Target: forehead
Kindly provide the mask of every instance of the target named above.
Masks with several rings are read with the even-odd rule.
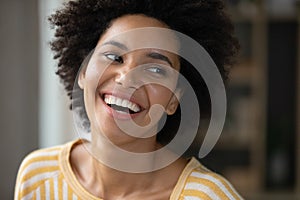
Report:
[[[104,33],[100,38],[97,45],[101,45],[107,42],[112,40],[117,41],[125,45],[130,51],[140,49],[157,49],[175,53],[177,54],[179,49],[179,43],[176,37],[175,32],[168,28],[166,24],[154,18],[149,17],[142,15],[126,15],[112,21],[111,25]]]

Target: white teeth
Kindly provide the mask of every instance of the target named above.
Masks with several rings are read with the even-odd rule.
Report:
[[[105,96],[104,100],[107,104],[111,104],[111,98],[109,96]]]
[[[121,104],[122,107],[127,107],[127,103],[124,99]]]
[[[115,103],[114,102],[110,104],[117,104],[115,105],[122,106],[122,99],[118,98],[117,98]]]
[[[109,95],[105,95],[104,101],[108,104],[113,104],[115,105],[124,107],[129,109],[135,112],[139,112],[141,110],[139,106],[136,104],[125,99],[123,99],[113,96]]]

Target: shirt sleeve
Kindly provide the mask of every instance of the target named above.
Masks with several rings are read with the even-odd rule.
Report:
[[[193,170],[189,177],[188,177],[183,193],[185,197],[184,199],[199,199],[226,200],[238,200],[243,199],[234,188],[225,178],[218,174],[212,172],[208,170],[204,170],[199,168],[194,170]]]
[[[35,151],[26,156],[22,162],[19,168],[16,181],[14,195],[14,200],[19,200],[23,199],[25,200],[29,199],[33,199],[37,191],[42,184],[49,178],[54,176],[54,174],[58,172],[59,168],[58,163],[58,158],[59,148],[50,148],[46,149],[43,149]]]

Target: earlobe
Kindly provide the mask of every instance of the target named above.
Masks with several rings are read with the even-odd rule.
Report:
[[[174,101],[169,103],[169,104],[166,109],[166,113],[169,115],[173,115],[176,111],[179,103],[177,99],[176,98],[176,102]]]
[[[84,89],[85,75],[87,66],[94,52],[94,48],[86,57],[83,61],[82,64],[83,68],[82,66],[81,69],[79,73],[79,76],[77,82],[80,88],[83,89]]]
[[[180,89],[176,89],[176,90],[172,96],[167,107],[166,108],[166,113],[169,115],[173,115],[176,111],[179,104],[179,100],[182,95],[182,90]]]
[[[85,70],[81,70],[77,81],[78,81],[78,84],[81,89],[84,89],[85,73]]]

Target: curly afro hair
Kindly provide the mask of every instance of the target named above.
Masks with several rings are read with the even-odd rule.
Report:
[[[95,47],[100,37],[109,27],[114,19],[129,14],[141,14],[155,18],[166,24],[169,28],[187,35],[197,41],[208,52],[218,68],[224,80],[227,78],[228,70],[233,63],[239,48],[238,42],[234,36],[234,29],[230,19],[225,12],[224,2],[220,0],[132,0],[76,0],[65,3],[63,8],[48,18],[55,29],[56,29],[55,38],[51,43],[52,50],[55,52],[54,58],[59,60],[57,72],[65,86],[67,93],[71,100],[75,100],[72,96],[72,91],[76,83],[76,76],[84,59]],[[181,58],[181,64],[180,73],[187,78],[194,89],[198,98],[202,116],[210,116],[210,101],[208,91],[204,82],[199,73],[187,62]],[[168,116],[165,127],[161,130],[157,137],[157,141],[162,144],[166,144],[174,137],[180,121],[180,107],[174,115]],[[73,107],[77,105],[73,103]],[[83,115],[86,117],[85,111]]]

